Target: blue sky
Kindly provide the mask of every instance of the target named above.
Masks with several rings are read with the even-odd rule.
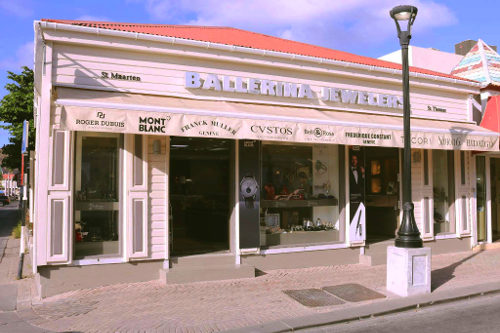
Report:
[[[139,0],[0,0],[0,99],[5,93],[7,70],[19,72],[22,65],[32,66],[33,50],[33,21],[43,18],[95,20],[142,23],[184,24],[230,26],[332,48],[372,57],[378,57],[399,48],[395,27],[388,13],[391,8],[404,2],[418,7],[419,11],[414,26],[412,45],[423,47],[433,47],[443,51],[453,52],[455,43],[468,39],[482,39],[490,45],[500,45],[500,2],[493,0],[483,0],[475,2],[460,0],[431,1],[423,0],[414,1],[388,0],[351,0],[347,1],[313,0]],[[0,147],[8,141],[8,133],[0,129]]]

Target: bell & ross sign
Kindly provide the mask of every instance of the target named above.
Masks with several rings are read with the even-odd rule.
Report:
[[[362,91],[336,88],[321,87],[319,92],[314,91],[309,84],[303,83],[294,83],[255,78],[246,78],[231,76],[211,74],[203,74],[196,72],[185,72],[185,88],[190,89],[195,89],[210,90],[234,93],[262,95],[300,99],[315,99],[319,95],[322,101],[346,104],[365,105],[374,106],[383,108],[402,109],[402,97],[391,95],[374,93]]]

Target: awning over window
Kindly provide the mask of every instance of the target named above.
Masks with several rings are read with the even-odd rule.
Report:
[[[403,147],[403,119],[399,116],[366,114],[360,113],[234,102],[215,100],[211,101],[149,95],[64,88],[58,88],[57,92],[55,124],[62,128],[77,131],[92,131],[217,138],[266,140],[275,141],[394,147]],[[434,120],[412,119],[412,148],[473,150],[480,151],[498,151],[498,134],[472,124]]]

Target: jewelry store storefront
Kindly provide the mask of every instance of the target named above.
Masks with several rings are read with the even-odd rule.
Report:
[[[208,29],[177,26],[129,25],[77,21],[45,20],[35,22],[36,40],[36,182],[33,259],[42,297],[77,288],[121,282],[162,279],[168,283],[255,276],[255,270],[366,262],[370,245],[393,239],[400,219],[401,149],[403,145],[402,104],[399,67],[395,64],[229,28],[217,28],[217,38]],[[472,226],[475,221],[474,174],[471,151],[498,151],[497,134],[472,124],[471,97],[479,88],[475,82],[418,69],[412,69],[412,177],[416,219],[424,241],[437,252],[471,249]]]

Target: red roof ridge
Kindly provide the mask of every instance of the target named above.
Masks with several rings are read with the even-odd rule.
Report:
[[[239,30],[247,32],[251,32],[233,27],[223,26],[211,26],[189,25],[163,24],[153,23],[142,23],[120,22],[101,21],[89,20],[78,20],[56,19],[50,19],[42,18],[41,21],[57,23],[70,24],[76,25],[89,24],[115,25],[129,26],[144,27],[158,27],[181,28],[193,28],[200,29],[198,28],[209,29],[228,29]]]

